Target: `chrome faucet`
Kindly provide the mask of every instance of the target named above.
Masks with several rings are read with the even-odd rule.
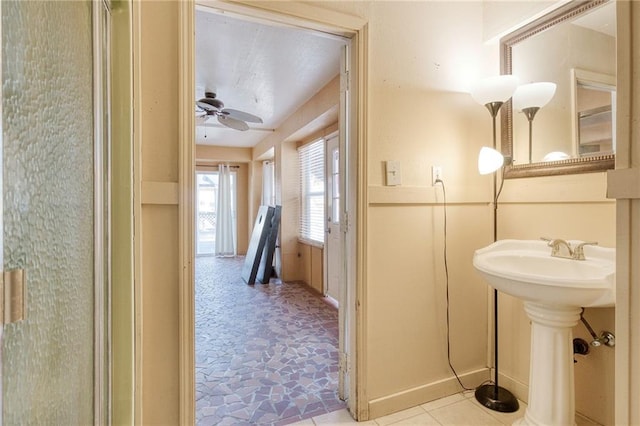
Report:
[[[552,247],[551,256],[555,257],[566,258],[572,259],[574,255],[573,249],[570,243],[565,240],[561,239],[552,239],[542,238],[543,240],[548,242],[547,246]],[[561,249],[562,247],[566,248],[566,254],[563,253]]]
[[[587,245],[598,245],[598,243],[596,242],[583,242],[579,244],[578,244],[573,251],[573,257],[571,257],[575,260],[585,260],[584,250],[584,246]]]
[[[585,260],[584,249],[584,245],[597,245],[597,242],[583,242],[577,245],[574,249],[568,241],[561,239],[549,239],[543,237],[542,240],[548,242],[547,246],[552,247],[551,256],[555,257],[571,259],[576,260]],[[562,250],[563,246],[566,250]]]

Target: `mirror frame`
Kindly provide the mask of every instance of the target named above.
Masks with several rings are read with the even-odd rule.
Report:
[[[512,74],[512,49],[514,45],[548,29],[555,25],[562,23],[612,0],[583,0],[570,2],[502,38],[500,42],[500,62],[501,74]],[[505,166],[503,178],[516,178],[600,172],[615,168],[615,153],[584,158],[575,158],[550,162],[543,162]],[[505,157],[513,158],[513,118],[512,103],[510,99],[501,110],[501,151]]]

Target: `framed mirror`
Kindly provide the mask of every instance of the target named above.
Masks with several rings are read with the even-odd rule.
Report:
[[[501,109],[502,151],[505,156],[512,158],[513,163],[505,168],[504,178],[512,178],[596,172],[615,168],[616,41],[615,0],[587,0],[570,2],[501,39],[501,73],[517,75],[521,84],[536,82],[551,82],[556,84],[555,94],[549,103],[539,109],[530,122],[522,111],[514,111],[511,100]]]

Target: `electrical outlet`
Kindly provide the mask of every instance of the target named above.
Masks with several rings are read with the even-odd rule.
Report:
[[[440,180],[443,181],[442,174],[442,166],[432,166],[431,171],[432,169],[432,186],[435,186],[440,183],[436,181]]]

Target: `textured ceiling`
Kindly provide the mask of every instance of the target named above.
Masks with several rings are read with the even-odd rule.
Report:
[[[253,147],[338,74],[342,41],[309,31],[240,20],[213,9],[198,8],[195,20],[196,36],[195,57],[196,100],[204,96],[204,90],[216,92],[218,98],[224,102],[225,107],[244,111],[262,117],[264,124],[249,124],[252,129],[243,132],[222,127],[214,117],[210,117],[204,124],[198,123],[196,130],[196,143],[223,146]]]

